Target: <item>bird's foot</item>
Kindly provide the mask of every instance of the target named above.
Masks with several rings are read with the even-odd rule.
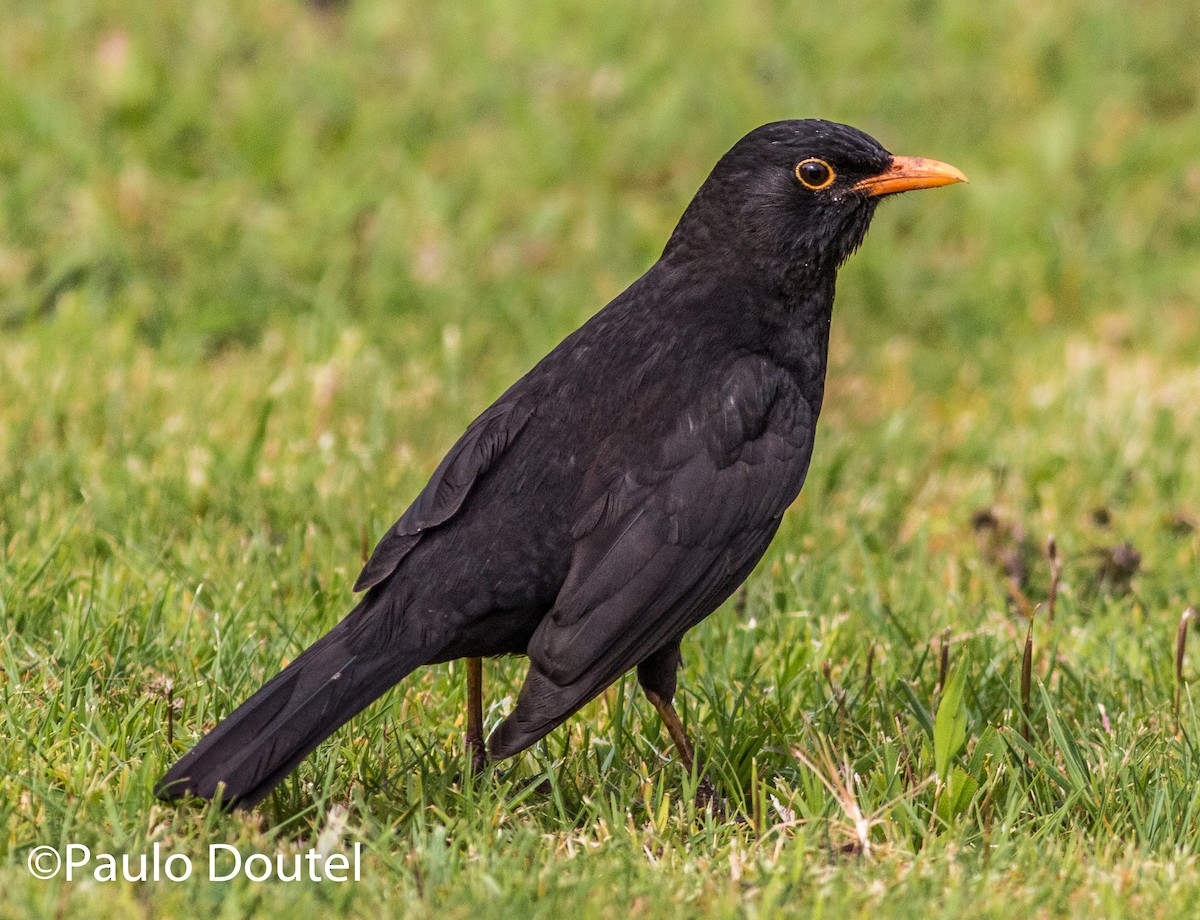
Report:
[[[697,786],[695,797],[695,805],[697,812],[703,812],[711,808],[714,820],[721,822],[731,821],[736,824],[746,824],[746,819],[740,814],[731,815],[729,805],[725,797],[720,794],[715,785],[707,776],[702,776]]]
[[[490,763],[485,744],[481,735],[474,735],[468,732],[465,739],[467,767],[455,773],[453,781],[457,786],[467,782],[470,777],[479,777],[489,772]]]
[[[725,799],[719,794],[715,786],[707,776],[702,776],[699,781],[695,795],[695,808],[701,812],[712,808],[713,818],[724,821],[727,811]]]
[[[467,736],[466,744],[471,772],[475,774],[479,774],[485,771],[489,763],[486,747],[482,737],[475,737]]]

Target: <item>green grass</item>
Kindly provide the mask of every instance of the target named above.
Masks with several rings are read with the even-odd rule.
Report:
[[[1200,644],[1191,647],[1175,717],[1174,634],[1183,610],[1200,597],[1200,6],[1101,2],[734,4],[409,4],[355,0],[321,13],[287,0],[193,4],[12,1],[0,13],[0,314],[0,916],[527,916],[1191,917],[1200,894],[1200,711],[1190,695]],[[627,678],[495,779],[462,780],[465,677],[460,664],[424,669],[334,737],[253,815],[157,804],[150,787],[173,758],[347,610],[363,551],[406,506],[463,427],[518,375],[648,266],[711,164],[741,134],[765,120],[806,115],[850,121],[901,153],[935,156],[963,168],[973,184],[889,202],[841,280],[826,409],[808,485],[744,593],[689,636],[680,705],[742,824],[694,813],[693,790],[652,710]],[[269,853],[308,849],[323,832],[337,850],[364,843],[363,881],[354,884],[64,883],[33,880],[24,866],[33,846],[80,843],[108,853],[181,852],[200,859],[211,842]],[[484,666],[489,726],[512,707],[523,666],[507,659]],[[1036,607],[1028,720],[1020,699],[1026,604]],[[1050,534],[1064,562],[1053,622],[1047,620]],[[1130,579],[1104,561],[1125,542],[1142,557]]]

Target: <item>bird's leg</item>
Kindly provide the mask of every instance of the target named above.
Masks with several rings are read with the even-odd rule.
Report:
[[[482,691],[482,659],[477,657],[468,657],[466,661],[467,673],[467,721],[466,746],[469,752],[472,771],[476,773],[482,772],[488,761],[483,734]]]
[[[671,700],[664,699],[652,690],[642,687],[647,698],[655,708],[666,727],[686,770],[690,773],[694,769],[695,763],[694,749],[687,736],[681,720]]]
[[[653,691],[643,686],[643,691],[662,719],[685,767],[690,775],[696,768],[696,760],[694,748],[687,736],[680,717],[671,700],[663,698]],[[711,781],[701,769],[695,798],[696,806],[701,811],[712,805],[715,817],[722,818],[725,812],[724,802]]]
[[[647,698],[659,714],[688,773],[700,773],[695,800],[697,808],[703,810],[711,805],[715,816],[720,817],[724,815],[724,804],[711,781],[698,770],[694,748],[686,733],[680,717],[673,704],[677,670],[681,663],[679,644],[675,642],[661,649],[638,665],[638,679]]]

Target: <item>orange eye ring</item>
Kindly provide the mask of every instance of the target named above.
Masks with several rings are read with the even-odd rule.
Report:
[[[800,162],[795,169],[795,174],[799,182],[807,188],[815,191],[825,189],[836,180],[836,173],[828,163],[818,158],[809,158]]]

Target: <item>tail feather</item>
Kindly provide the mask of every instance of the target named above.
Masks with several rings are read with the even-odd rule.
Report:
[[[582,680],[564,687],[558,685],[534,664],[530,668],[519,695],[516,708],[497,726],[488,739],[488,756],[497,761],[516,755],[538,741],[602,692],[620,676],[620,672],[614,675],[603,672],[587,673]]]
[[[214,728],[169,770],[155,789],[156,796],[169,800],[192,796],[212,799],[220,793],[223,804],[253,808],[328,736],[417,667],[434,656],[429,650],[362,650],[360,642],[350,643],[350,616],[313,645]]]

